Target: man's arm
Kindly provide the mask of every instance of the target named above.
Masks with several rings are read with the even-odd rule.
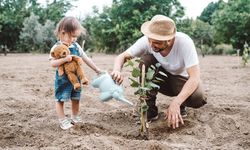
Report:
[[[187,69],[187,73],[189,74],[189,78],[188,79],[184,85],[180,93],[179,93],[174,101],[175,101],[179,104],[181,105],[196,89],[197,88],[200,81],[200,70],[198,65],[194,65],[196,66],[193,66]]]
[[[121,74],[121,71],[124,64],[127,60],[132,58],[132,56],[126,51],[124,51],[124,52],[120,54],[115,58],[113,70],[111,74],[112,78],[119,84],[121,84],[123,82],[123,78]]]
[[[179,120],[182,124],[184,123],[181,116],[180,111],[180,106],[197,88],[200,81],[200,72],[199,65],[195,65],[187,69],[187,71],[189,75],[189,77],[187,81],[184,85],[181,91],[170,104],[170,105],[167,111],[167,116],[169,128],[171,126],[174,128],[179,127]]]
[[[112,78],[119,84],[121,84],[123,82],[123,78],[121,74],[121,71],[123,66],[126,61],[134,57],[139,57],[146,53],[147,53],[150,48],[149,42],[147,37],[144,36],[139,39],[130,47],[125,51],[119,55],[115,58],[113,70],[111,74]]]

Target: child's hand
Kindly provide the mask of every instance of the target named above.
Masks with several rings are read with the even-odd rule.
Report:
[[[89,84],[89,80],[85,77],[81,80],[81,83],[84,85],[88,85]]]
[[[75,55],[71,55],[75,61],[77,61],[79,65],[82,65],[83,63],[83,61],[81,57]]]
[[[72,60],[72,56],[70,55],[68,55],[63,59],[67,62],[71,62]]]
[[[96,71],[97,75],[100,75],[106,72],[105,70],[101,70],[99,69]]]

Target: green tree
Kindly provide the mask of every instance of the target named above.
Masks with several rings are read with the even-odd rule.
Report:
[[[103,51],[110,52],[109,47],[113,42],[111,41],[115,40],[115,34],[113,31],[113,24],[111,20],[108,15],[110,10],[110,8],[106,7],[103,9],[103,13],[99,13],[97,8],[93,6],[94,14],[93,16],[87,16],[85,20],[84,21],[84,25],[87,29],[88,32],[86,42],[87,43],[86,48],[89,49],[91,50],[89,51],[99,51],[99,52]]]
[[[217,1],[219,2],[213,2],[209,3],[207,7],[203,10],[201,14],[198,18],[199,19],[203,21],[204,22],[206,22],[210,24],[211,26],[212,22],[212,15],[213,15],[215,11],[219,10],[220,7],[218,6],[222,3],[224,3],[224,1],[222,0]]]
[[[77,1],[75,0],[53,0],[50,4],[48,0],[45,6],[41,11],[37,11],[37,13],[34,13],[40,17],[40,20],[39,20],[42,24],[46,22],[46,20],[50,20],[57,23],[58,21],[59,23],[60,19],[64,17],[67,11],[73,8],[72,2]],[[37,0],[33,0],[35,1]]]
[[[191,35],[191,36],[194,40],[195,43],[197,47],[199,47],[203,56],[206,54],[206,48],[205,50],[204,45],[210,47],[214,47],[214,34],[215,34],[212,26],[207,23],[204,22],[198,19],[197,19],[192,23],[193,31]]]
[[[93,42],[90,46],[91,49],[99,50],[104,49],[105,52],[113,53],[116,52],[123,51],[133,43],[136,39],[142,35],[140,32],[140,27],[143,22],[151,19],[154,15],[158,14],[162,14],[170,17],[174,19],[181,18],[184,14],[183,8],[180,4],[178,0],[113,0],[113,4],[110,8],[108,7],[104,8],[103,14],[98,12],[99,11],[94,12],[94,17],[89,16],[85,20],[84,26],[86,26],[89,32],[90,38]]]
[[[32,13],[30,17],[25,18],[22,30],[20,36],[20,45],[22,52],[38,51],[43,52],[49,52],[50,48],[53,46],[56,41],[56,37],[54,36],[55,24],[53,21],[47,20],[45,24],[43,25],[39,23],[39,16],[37,16]]]
[[[207,47],[214,47],[214,35],[215,33],[213,29],[213,26],[209,24],[198,19],[195,20],[187,18],[185,19],[179,20],[177,26],[177,30],[183,32],[187,34],[193,39],[196,46],[196,47],[200,49],[203,56],[206,54],[208,50]]]
[[[50,4],[48,0],[46,5],[44,7],[37,3],[37,0],[1,0],[0,3],[0,45],[7,45],[8,48],[12,51],[17,49],[18,48],[20,33],[22,31],[24,19],[30,16],[31,14],[32,13],[39,17],[39,23],[44,24],[45,24],[48,19],[57,23],[63,16],[64,18],[65,13],[73,7],[71,4],[72,1],[66,0],[55,0],[52,2]],[[26,50],[22,50],[18,49],[18,51],[25,51],[31,48],[26,46]],[[24,45],[23,43],[21,47],[25,48]]]
[[[193,29],[192,25],[194,21],[192,18],[187,18],[183,19],[177,20],[176,24],[177,28],[177,31],[180,31],[185,33],[191,36],[193,32],[194,28]]]
[[[41,33],[43,38],[42,39],[42,45],[41,43],[40,48],[41,52],[49,52],[51,47],[55,44],[56,40],[56,37],[54,35],[54,31],[56,27],[55,28],[55,23],[53,21],[47,20],[44,25],[43,27],[42,25]]]
[[[25,17],[26,17],[29,15],[26,9],[28,6],[28,0],[1,0],[0,3],[0,26],[2,27],[0,33],[0,41],[1,41],[0,45],[7,45],[7,46],[10,50],[14,49],[16,44],[17,44],[19,38],[19,34],[22,26],[22,23]]]
[[[20,36],[20,45],[24,53],[25,52],[34,51],[39,49],[39,45],[42,44],[42,35],[41,31],[42,25],[38,22],[39,16],[37,16],[32,13],[30,17],[25,18],[24,22],[23,23],[23,27]]]
[[[222,7],[224,8],[219,11],[216,11],[214,15],[213,14],[212,22],[216,30],[216,41],[217,41],[221,43],[228,43],[228,44],[232,43],[232,44],[235,49],[240,49],[241,51],[241,55],[244,48],[244,44],[245,42],[250,43],[250,5],[249,0],[241,0],[237,1],[233,0],[228,0],[228,3]]]

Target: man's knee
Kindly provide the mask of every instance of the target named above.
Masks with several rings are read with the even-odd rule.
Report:
[[[206,100],[207,99],[203,91],[201,90],[196,90],[184,103],[185,106],[195,108],[199,108],[203,106],[207,103]]]

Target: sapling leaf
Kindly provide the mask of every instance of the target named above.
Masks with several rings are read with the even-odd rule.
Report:
[[[163,82],[155,79],[151,81],[155,82],[153,83],[158,83]]]
[[[139,87],[140,85],[140,83],[135,80],[131,78],[129,78],[132,82],[130,85],[133,87]]]
[[[135,59],[135,62],[139,63],[143,63],[143,60],[139,59]]]
[[[136,95],[142,96],[146,96],[146,91],[140,88],[137,88],[139,89],[135,92],[133,93]]]
[[[132,72],[132,76],[136,78],[141,76],[140,70],[137,68],[133,68]]]
[[[157,63],[154,65],[158,68],[162,65],[159,63]]]
[[[150,82],[146,82],[145,84],[145,88],[149,89],[148,90],[148,91],[153,89],[151,85],[148,83]]]
[[[141,92],[139,88],[138,90],[134,92],[134,95],[141,95]]]
[[[168,77],[167,74],[163,73],[165,72],[159,71],[159,74],[164,75],[162,76]]]
[[[151,90],[149,89],[151,88],[144,87],[139,87],[139,89],[147,91]]]
[[[150,68],[153,68],[151,69],[156,70],[156,67],[153,65],[151,65]]]
[[[160,89],[160,86],[152,82],[147,83],[152,87],[155,88]]]
[[[133,82],[129,85],[132,87],[139,87],[139,84],[136,82],[131,81]]]
[[[155,79],[157,79],[159,81],[163,82],[164,80],[158,77],[155,77]]]
[[[163,79],[156,77],[155,76],[157,70],[158,72],[158,68],[161,66],[160,63],[155,64],[155,65],[156,66],[152,65],[148,68],[146,73],[145,76],[144,86],[142,88],[142,84],[138,81],[138,78],[142,76],[141,70],[137,67],[135,66],[134,62],[142,63],[144,62],[140,59],[136,59],[135,61],[128,60],[127,66],[132,66],[132,70],[131,72],[132,78],[129,77],[129,80],[131,80],[131,87],[134,87],[138,90],[133,94],[138,95],[141,97],[146,96],[146,93],[151,90],[155,88],[159,89],[160,87],[157,83],[165,81]],[[160,71],[159,73],[164,76],[167,77],[167,76],[164,72]]]
[[[146,74],[146,79],[148,80],[152,80],[154,76],[155,72],[153,69],[149,68],[148,69],[148,70]]]
[[[148,110],[149,106],[145,103],[146,104],[142,104],[141,109],[142,112],[146,112]]]
[[[131,60],[128,60],[125,66],[125,67],[130,66],[132,66],[133,68],[134,64]]]

